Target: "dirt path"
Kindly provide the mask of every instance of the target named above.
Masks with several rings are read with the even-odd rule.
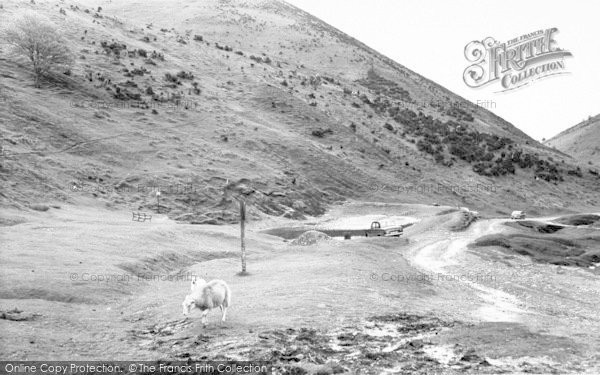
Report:
[[[514,296],[500,290],[485,286],[477,282],[477,276],[473,282],[473,279],[465,276],[469,273],[469,267],[460,267],[460,260],[467,248],[467,245],[476,239],[487,234],[501,233],[502,229],[500,227],[504,220],[487,220],[474,223],[468,230],[461,232],[454,232],[448,233],[450,238],[426,240],[426,244],[420,244],[409,251],[409,259],[411,263],[424,272],[428,273],[460,275],[458,279],[460,283],[471,288],[484,303],[472,313],[475,319],[485,321],[495,321],[518,322],[522,320],[519,316],[526,312],[518,307],[522,303]]]
[[[452,276],[452,282],[448,282],[448,278],[440,277],[435,278],[440,299],[447,299],[460,306],[458,319],[479,322],[488,322],[477,325],[498,324],[505,329],[512,323],[532,334],[545,334],[543,348],[536,344],[526,348],[517,342],[513,344],[519,348],[511,357],[489,362],[498,365],[516,364],[519,357],[544,357],[543,363],[550,364],[558,358],[573,360],[573,353],[564,357],[567,347],[577,347],[581,361],[590,367],[592,372],[597,371],[599,362],[596,353],[600,347],[600,318],[597,314],[597,305],[600,301],[600,280],[596,275],[583,269],[572,267],[558,267],[547,264],[532,263],[527,257],[507,255],[489,248],[479,248],[475,251],[468,248],[468,244],[483,235],[503,233],[507,230],[502,219],[493,219],[476,222],[463,232],[449,232],[432,225],[427,228],[417,228],[413,234],[414,244],[406,254],[410,264],[427,274]],[[497,347],[483,353],[494,353],[498,357],[504,354],[502,348]],[[554,218],[540,218],[539,221],[551,222]],[[568,343],[561,341],[568,337],[574,341]]]

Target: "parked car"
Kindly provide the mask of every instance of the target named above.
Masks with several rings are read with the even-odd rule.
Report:
[[[365,232],[365,236],[368,237],[382,236],[389,237],[397,237],[401,236],[403,232],[403,226],[382,228],[380,222],[375,221],[371,223],[371,228]]]

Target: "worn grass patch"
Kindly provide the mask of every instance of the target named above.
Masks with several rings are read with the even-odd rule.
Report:
[[[571,238],[559,237],[551,235],[538,235],[512,234],[508,235],[500,234],[495,234],[482,237],[478,239],[470,245],[471,248],[482,247],[499,247],[507,251],[530,257],[536,262],[567,266],[589,267],[600,261],[600,236],[586,236],[578,238]]]
[[[460,216],[457,221],[450,226],[450,230],[455,231],[462,231],[467,229],[473,222],[477,220],[477,216],[471,212],[469,211],[462,211],[461,213],[460,211]]]
[[[165,252],[152,257],[147,257],[137,261],[118,265],[118,267],[140,278],[151,279],[156,275],[170,273],[198,262],[208,261],[216,259],[231,258],[238,257],[239,254],[231,252],[204,252],[198,251],[186,254],[182,254],[177,252]]]
[[[543,233],[554,233],[564,228],[564,226],[560,225],[552,224],[548,224],[532,220],[521,220],[517,221],[508,222],[504,225],[518,229],[528,228],[536,232]]]
[[[554,221],[562,224],[578,226],[583,225],[591,225],[597,223],[595,222],[600,222],[600,215],[590,214],[582,214],[576,215],[565,216],[558,219]]]

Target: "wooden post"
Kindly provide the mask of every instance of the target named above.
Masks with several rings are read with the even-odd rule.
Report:
[[[241,240],[241,256],[242,270],[242,274],[246,274],[246,260],[245,237],[245,230],[246,210],[246,206],[245,201],[239,199],[240,209],[240,218]]]
[[[159,191],[156,192],[157,202],[157,213],[160,213],[160,198],[161,192]]]

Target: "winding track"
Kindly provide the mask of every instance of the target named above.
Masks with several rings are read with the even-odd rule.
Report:
[[[448,273],[466,275],[470,273],[469,265],[460,263],[459,259],[466,251],[468,244],[478,238],[485,235],[503,232],[502,224],[507,221],[503,219],[492,219],[475,222],[468,230],[461,232],[450,232],[449,237],[430,240],[420,244],[409,252],[408,258],[412,265],[425,273],[442,274]],[[467,286],[483,303],[478,307],[470,312],[475,319],[485,321],[501,321],[518,322],[522,321],[522,315],[527,312],[518,306],[526,304],[516,297],[501,290],[484,285],[477,280],[473,281],[466,278],[459,281],[463,286]]]
[[[508,322],[518,322],[541,328],[551,328],[557,331],[579,330],[586,332],[587,323],[596,330],[600,324],[596,307],[600,300],[600,278],[586,270],[575,267],[564,268],[559,274],[556,266],[532,262],[520,256],[512,256],[510,262],[501,261],[489,257],[493,250],[483,250],[481,257],[467,250],[467,245],[482,236],[501,233],[509,230],[503,224],[510,220],[503,219],[478,220],[463,232],[449,232],[439,228],[423,228],[422,232],[414,234],[415,245],[406,253],[407,260],[416,268],[425,273],[457,275],[467,275],[475,273],[491,273],[495,277],[494,281],[468,278],[443,283],[439,289],[445,298],[462,305],[462,312],[479,321]],[[529,219],[550,224],[557,217],[542,217]]]

